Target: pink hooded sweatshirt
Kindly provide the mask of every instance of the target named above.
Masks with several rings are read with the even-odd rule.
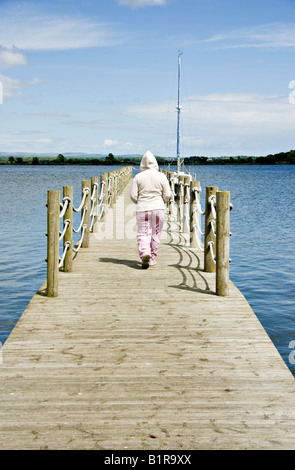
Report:
[[[130,195],[132,201],[137,204],[136,210],[137,212],[154,210],[165,209],[165,203],[169,200],[172,195],[168,180],[164,173],[160,173],[158,170],[158,164],[156,159],[150,151],[147,151],[141,160],[140,169],[140,173],[135,176],[132,185]]]

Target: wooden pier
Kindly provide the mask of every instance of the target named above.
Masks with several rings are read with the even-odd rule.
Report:
[[[0,449],[182,450],[215,449],[295,449],[295,380],[247,302],[239,290],[230,282],[228,296],[218,296],[215,292],[215,273],[204,272],[203,253],[197,248],[190,248],[187,234],[180,232],[175,215],[167,216],[156,266],[142,271],[137,252],[135,218],[135,206],[130,204],[128,185],[99,225],[98,231],[89,235],[89,248],[82,248],[74,261],[72,271],[58,273],[58,297],[47,297],[46,282],[32,299],[2,349],[0,369]]]

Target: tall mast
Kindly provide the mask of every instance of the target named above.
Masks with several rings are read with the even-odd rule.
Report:
[[[178,100],[176,110],[177,108],[177,168],[178,174],[180,171],[180,164],[181,166],[180,159],[180,152],[179,139],[180,119],[180,112],[182,107],[180,105],[180,88],[181,68],[181,56],[182,54],[179,50],[178,55]]]

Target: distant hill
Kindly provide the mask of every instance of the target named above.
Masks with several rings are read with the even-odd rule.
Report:
[[[12,164],[55,165],[73,164],[90,165],[114,165],[127,164],[134,165],[139,164],[142,154],[122,155],[114,155],[110,153],[107,156],[103,154],[92,154],[68,152],[63,154],[49,153],[37,153],[19,152],[13,153],[0,152],[0,165]],[[241,165],[285,164],[295,164],[295,149],[288,152],[283,152],[275,154],[270,154],[266,156],[230,156],[214,157],[196,156],[184,157],[184,165],[228,165],[237,164]],[[156,156],[159,165],[176,164],[176,159],[159,156]]]
[[[14,156],[16,158],[30,158],[34,157],[41,158],[48,158],[48,159],[57,157],[58,153],[45,153],[41,152],[37,153],[21,152],[0,152],[0,159],[6,159],[10,156]],[[105,158],[107,154],[101,154],[93,153],[93,154],[73,152],[62,153],[65,158],[83,158],[87,159],[94,158]],[[129,155],[115,155],[115,159],[126,158],[140,158],[143,156],[140,154],[131,154],[133,155],[127,154]]]

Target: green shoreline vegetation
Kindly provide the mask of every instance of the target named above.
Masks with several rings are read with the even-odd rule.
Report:
[[[136,156],[125,156],[115,157],[111,152],[105,157],[72,157],[68,158],[61,154],[55,158],[51,157],[33,156],[17,157],[11,156],[0,156],[0,165],[138,165],[142,157]],[[288,152],[284,152],[257,157],[253,156],[218,157],[192,156],[184,158],[184,164],[189,166],[194,165],[236,165],[291,164],[295,164],[295,149]],[[176,158],[169,158],[157,156],[158,165],[173,165],[177,163]]]

